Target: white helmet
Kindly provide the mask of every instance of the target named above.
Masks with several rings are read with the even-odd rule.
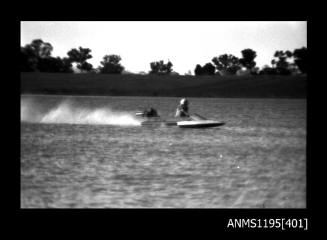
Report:
[[[180,104],[183,105],[188,103],[188,102],[184,97],[182,100],[181,98]]]

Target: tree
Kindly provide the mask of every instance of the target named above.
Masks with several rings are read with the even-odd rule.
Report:
[[[191,70],[189,70],[183,75],[187,76],[191,76],[192,74]]]
[[[240,68],[241,70],[239,59],[236,57],[230,54],[223,54],[218,57],[214,57],[212,60],[212,61],[215,65],[217,70],[221,73],[226,73],[234,75]]]
[[[163,60],[161,60],[159,61],[150,63],[150,67],[151,69],[149,73],[152,74],[170,74],[173,70],[172,68],[173,64],[169,61],[165,64]]]
[[[241,51],[242,55],[242,57],[239,61],[243,66],[249,70],[250,70],[256,66],[256,62],[253,60],[257,57],[256,52],[251,49],[245,49]]]
[[[294,60],[294,62],[302,73],[307,73],[307,48],[305,47],[303,47],[299,49],[295,49],[293,52]]]
[[[160,67],[160,62],[152,62],[151,61],[150,66],[151,69],[149,73],[151,74],[155,74],[159,73]]]
[[[40,39],[34,39],[30,44],[26,44],[25,47],[21,47],[21,71],[28,71],[26,72],[33,71],[37,71],[38,69],[38,64],[41,59],[51,58],[51,53],[53,49],[52,45],[50,43],[44,42]]]
[[[65,57],[61,59],[62,64],[61,67],[61,72],[67,73],[71,73],[73,72],[72,68],[72,64],[69,58]]]
[[[196,76],[204,74],[203,73],[202,68],[200,64],[197,64],[195,68],[194,72]]]
[[[38,60],[37,69],[41,72],[59,72],[60,66],[60,59],[58,62],[58,59],[48,57],[50,58],[41,58]]]
[[[21,63],[20,70],[23,72],[27,72],[36,71],[37,69],[37,62],[38,60],[33,51],[29,48],[27,48],[21,47],[20,58]]]
[[[53,52],[53,48],[51,44],[46,42],[44,42],[40,39],[36,39],[31,42],[31,44],[26,45],[25,48],[30,49],[33,53],[35,57],[40,58],[49,58],[51,55],[52,50]]]
[[[37,69],[41,72],[54,72],[71,73],[73,72],[72,68],[72,64],[65,58],[61,59],[60,57],[53,58],[55,57],[49,57],[47,58],[42,58],[38,60]]]
[[[201,65],[197,64],[195,70],[194,69],[195,75],[214,75],[215,73],[216,68],[215,67],[212,63],[206,63],[202,68]]]
[[[92,70],[92,64],[87,63],[86,61],[91,58],[92,58],[92,55],[90,54],[91,50],[92,49],[79,47],[79,49],[74,48],[67,52],[68,58],[72,64],[73,62],[77,63],[77,68],[81,70],[81,71],[85,71],[88,72]]]
[[[211,63],[206,63],[202,68],[203,73],[206,75],[213,75],[215,74],[215,70],[216,70],[214,65]]]
[[[51,53],[54,49],[50,43],[44,42],[40,39],[36,39],[29,44],[25,45],[25,47],[21,47],[21,71],[24,72],[36,71],[45,72],[68,72],[68,73],[72,72],[72,66],[70,58],[51,57]]]
[[[277,74],[285,75],[289,75],[291,74],[290,67],[291,67],[289,61],[288,63],[287,59],[292,57],[293,54],[289,51],[288,50],[286,51],[276,51],[274,55],[274,57],[278,59],[279,60],[273,61],[272,60],[272,64],[276,66],[276,70]]]
[[[276,68],[272,67],[268,66],[270,65],[267,65],[263,66],[263,67],[261,71],[259,71],[260,76],[261,75],[273,75],[277,74]]]
[[[121,61],[121,57],[118,55],[106,55],[103,57],[103,61],[101,61],[101,65],[103,65],[99,67],[100,73],[105,74],[121,74],[124,69],[124,68],[119,62]]]
[[[169,60],[165,66],[164,64],[165,68],[164,66],[164,73],[165,71],[168,75],[169,74],[173,71],[172,67],[173,65]]]
[[[53,47],[50,43],[44,42],[40,39],[36,39],[29,44],[25,45],[25,47],[21,47],[21,71],[26,72],[34,71],[47,72],[72,72],[71,66],[72,67],[71,63],[67,57],[62,59],[59,57],[55,58],[51,56],[51,52],[53,51]]]
[[[90,54],[91,50],[89,48],[85,48],[79,47],[79,49],[74,48],[67,52],[67,54],[71,62],[75,62],[80,63],[84,62],[88,59],[92,58],[92,55]]]
[[[78,68],[83,71],[90,72],[91,72],[92,68],[93,70],[93,65],[85,61],[83,62],[79,65],[77,65]]]

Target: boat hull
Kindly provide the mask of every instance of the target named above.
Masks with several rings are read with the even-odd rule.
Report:
[[[141,126],[177,126],[177,121],[164,120],[160,118],[149,118],[141,122]]]
[[[181,128],[205,128],[216,127],[221,126],[225,124],[224,122],[220,122],[208,120],[205,120],[201,121],[185,121],[177,122],[177,126]]]
[[[141,117],[142,121],[141,122],[141,126],[159,127],[164,126],[177,126],[181,128],[205,128],[216,127],[221,126],[225,124],[224,122],[220,122],[213,120],[209,120],[197,114],[194,114],[187,118],[164,119],[158,116],[154,117]],[[137,116],[141,116],[139,115],[137,114]]]

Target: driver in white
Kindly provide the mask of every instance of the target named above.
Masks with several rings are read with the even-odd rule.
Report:
[[[187,100],[183,98],[182,100],[181,98],[180,104],[177,108],[176,112],[175,117],[189,117],[188,108],[188,100]]]

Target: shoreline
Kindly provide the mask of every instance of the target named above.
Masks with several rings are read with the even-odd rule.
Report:
[[[276,76],[267,75],[245,76],[168,76],[146,75],[117,75],[95,74],[71,74],[49,73],[21,73],[21,94],[30,95],[96,96],[101,97],[109,96],[124,97],[165,97],[226,98],[262,98],[273,99],[277,98],[288,99],[306,99],[307,96],[306,89],[307,76],[303,75],[291,76]]]
[[[60,94],[56,94],[30,93],[21,93],[20,96],[23,97],[34,97],[32,96],[41,97],[75,97],[73,98],[79,97],[84,98],[82,97],[102,98],[110,97],[115,98],[136,98],[140,97],[147,98],[180,98],[182,97],[166,96],[138,96],[118,95],[114,96],[110,95],[86,95]],[[252,100],[258,99],[273,100],[277,99],[286,100],[307,100],[307,98],[306,97],[302,98],[274,97],[268,98],[270,97],[263,97],[265,98],[259,97],[186,97],[189,99],[195,98],[208,99],[254,99]]]

